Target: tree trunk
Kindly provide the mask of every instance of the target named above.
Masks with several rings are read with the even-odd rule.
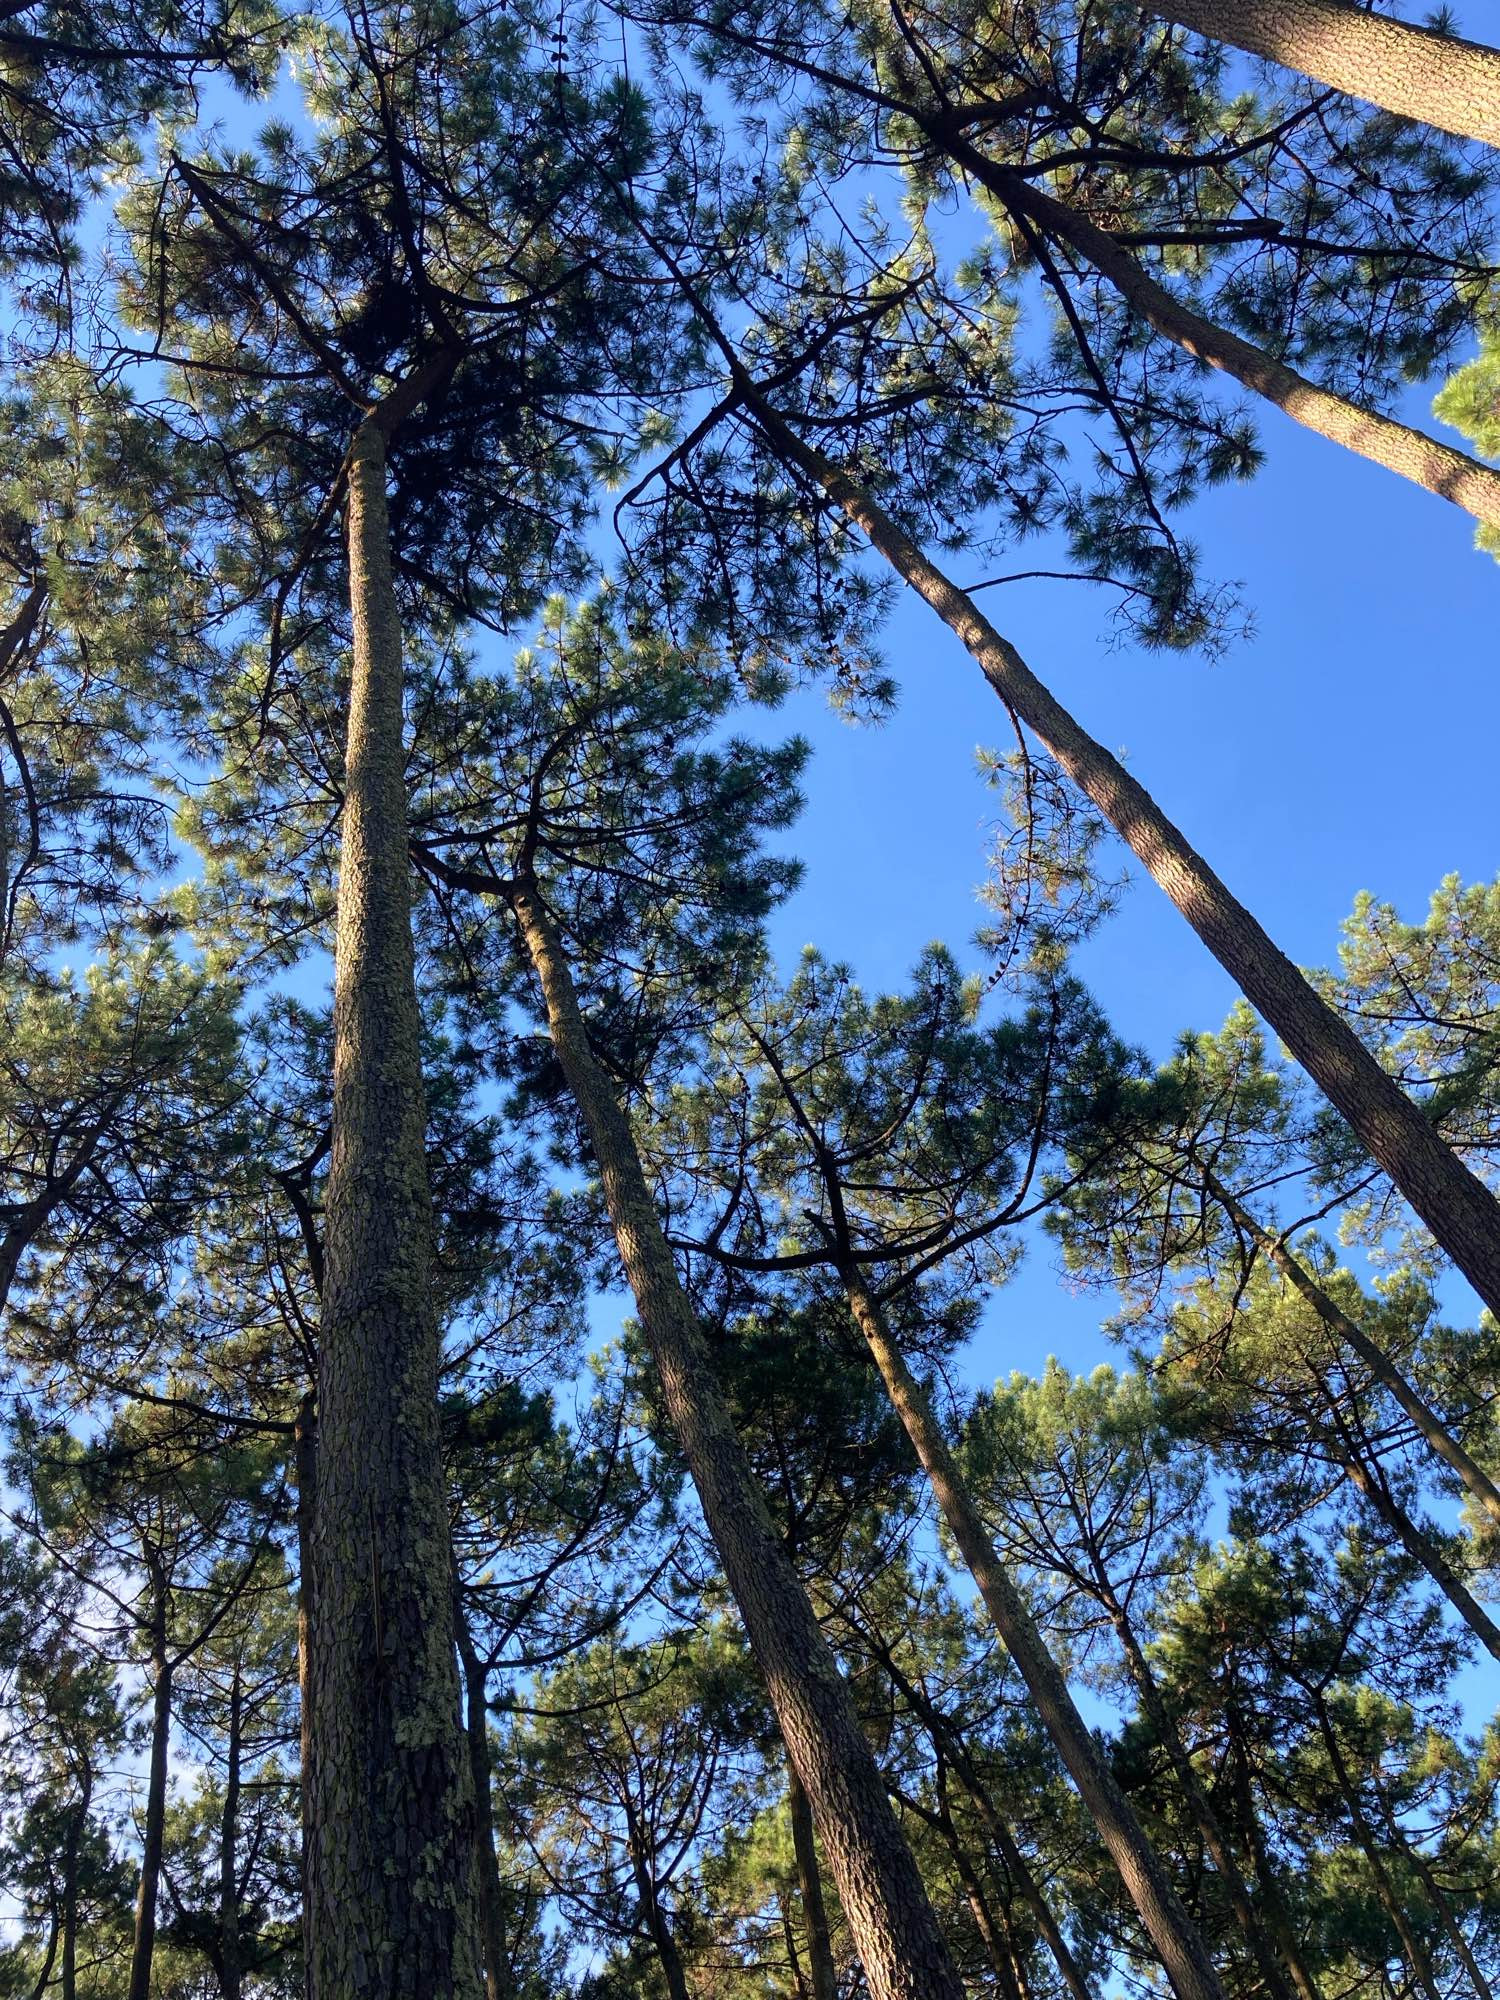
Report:
[[[1150,326],[1199,360],[1237,380],[1299,424],[1451,502],[1484,524],[1500,524],[1500,471],[1399,421],[1357,405],[1312,381],[1251,342],[1195,312],[1154,279],[1134,255],[1081,212],[998,165],[955,128],[927,119],[926,127],[951,158],[1016,214],[1055,240],[1066,243],[1107,280]]]
[[[1010,1575],[996,1553],[928,1403],[889,1332],[881,1307],[855,1267],[849,1264],[841,1271],[853,1316],[873,1356],[893,1406],[926,1473],[961,1556],[979,1588],[997,1632],[1024,1679],[1041,1720],[1068,1769],[1154,1945],[1179,2000],[1224,2000],[1223,1991],[1204,1941],[1176,1895],[1161,1864],[1107,1766]]]
[[[945,1762],[939,1752],[936,1770],[938,1809],[935,1816],[953,1861],[993,1973],[997,1989],[1003,2000],[1028,2000],[1020,1983],[1018,1965],[1012,1958],[1007,1941],[1002,1939],[980,1882],[971,1864],[953,1819],[947,1795]]]
[[[775,449],[817,481],[904,579],[926,599],[970,650],[1005,707],[1047,746],[1066,773],[1111,824],[1349,1125],[1493,1312],[1500,1313],[1500,1208],[1483,1184],[1441,1139],[1423,1114],[1204,862],[1146,792],[1102,746],[1093,740],[1029,670],[1017,652],[858,484],[797,435],[739,372],[738,387]]]
[[[1414,1934],[1400,1899],[1385,1868],[1379,1846],[1368,1823],[1321,1692],[1313,1690],[1312,1701],[1337,1784],[1345,1800],[1355,1838],[1368,1863],[1380,1901],[1396,1931],[1412,1971],[1427,2000],[1442,2000],[1429,1958]]]
[[[348,513],[350,591],[354,636],[336,935],[332,1127],[318,1393],[319,1454],[314,1532],[308,1885],[313,2000],[473,2000],[480,1988],[473,1910],[472,1803],[460,1731],[447,1507],[437,1419],[438,1338],[431,1284],[431,1214],[411,918],[402,737],[402,639],[390,565],[384,442],[377,415],[361,424],[350,454]]]
[[[1265,1837],[1261,1817],[1256,1807],[1242,1717],[1234,1700],[1224,1703],[1224,1717],[1229,1736],[1233,1775],[1233,1788],[1242,1838],[1252,1859],[1259,1896],[1260,1911],[1280,1953],[1295,1975],[1301,1992],[1304,1977],[1312,1988],[1290,1909],[1287,1905]]]
[[[301,1892],[299,1920],[305,1994],[311,1999],[313,1992],[311,1949],[309,1858],[311,1849],[310,1808],[312,1793],[311,1725],[311,1668],[313,1535],[316,1512],[317,1439],[315,1394],[309,1388],[300,1399],[294,1431],[295,1522],[298,1558],[297,1627],[297,1665],[299,1729],[299,1823],[301,1842],[299,1865]]]
[[[149,2000],[164,1842],[172,1694],[172,1666],[167,1652],[165,1594],[158,1588],[152,1635],[153,1707],[142,1852],[127,2000]]]
[[[1243,1233],[1247,1234],[1335,1336],[1367,1366],[1377,1381],[1387,1390],[1435,1454],[1454,1472],[1473,1499],[1500,1525],[1500,1491],[1422,1399],[1386,1353],[1337,1304],[1281,1239],[1265,1228],[1217,1178],[1199,1163],[1205,1186]]]
[[[86,1829],[93,1785],[93,1769],[85,1757],[81,1775],[81,1795],[77,1810],[70,1820],[64,1862],[61,1922],[62,1926],[59,1983],[60,2000],[77,2000],[76,1954],[77,1950],[79,1876],[82,1844]]]
[[[1364,11],[1345,0],[1149,0],[1151,11],[1194,32],[1297,71],[1343,93],[1447,132],[1500,147],[1500,50]]]
[[[1330,1444],[1332,1455],[1377,1517],[1412,1559],[1426,1572],[1489,1651],[1500,1660],[1500,1629],[1481,1607],[1435,1545],[1393,1496],[1377,1463],[1365,1461],[1363,1440],[1353,1439],[1337,1396],[1318,1376],[1319,1387],[1337,1436]]]
[[[1123,1605],[1094,1556],[1095,1572],[1101,1586],[1100,1599],[1121,1643],[1129,1674],[1149,1719],[1159,1735],[1227,1897],[1236,1922],[1251,1951],[1268,1992],[1277,2000],[1290,2000],[1290,1990],[1218,1818],[1198,1776],[1176,1722],[1160,1690]],[[1317,1988],[1299,1957],[1290,1958],[1287,1967],[1301,2000],[1319,2000]]]
[[[236,1854],[241,1773],[242,1681],[237,1665],[232,1680],[226,1755],[226,1780],[220,1832],[219,1961],[218,1974],[223,2000],[240,2000],[241,1982],[239,1905]]]
[[[494,1828],[486,1676],[475,1649],[460,1599],[455,1591],[454,1622],[463,1675],[465,1702],[465,1730],[475,1808],[475,1831],[478,1909],[487,2000],[507,2000],[514,1988],[504,1926],[504,1894],[498,1866]]]
[[[683,1963],[668,1917],[660,1902],[656,1884],[633,1828],[629,1844],[632,1867],[647,1929],[667,1986],[669,2000],[691,2000]]]
[[[805,1788],[874,2000],[961,2000],[962,1989],[836,1662],[783,1546],[779,1542],[723,1397],[700,1327],[679,1282],[646,1182],[630,1126],[593,1054],[571,976],[550,918],[533,887],[516,887],[509,897],[540,984],[555,1053],[585,1122],[599,1168],[602,1191],[668,1411],[770,1696],[789,1756]]]
[[[860,1633],[927,1732],[936,1753],[946,1759],[976,1809],[1010,1879],[1016,1884],[1055,1962],[1072,2000],[1095,2000],[1039,1884],[958,1735],[924,1690],[903,1671],[891,1650],[879,1635],[866,1629]]]
[[[816,1848],[815,1834],[808,1796],[793,1766],[788,1765],[789,1811],[806,1937],[812,2000],[837,2000],[837,1976]]]

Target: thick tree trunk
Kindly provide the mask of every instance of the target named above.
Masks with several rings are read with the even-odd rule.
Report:
[[[808,1796],[794,1767],[788,1764],[789,1813],[807,1944],[812,2000],[837,2000],[837,1975],[817,1853],[814,1826]]]
[[[1041,1720],[1068,1769],[1180,2000],[1224,2000],[1223,1991],[1204,1941],[1176,1895],[1161,1864],[1107,1766],[1017,1588],[995,1550],[928,1403],[891,1335],[879,1304],[854,1266],[842,1270],[851,1311],[876,1363],[893,1406],[926,1473],[964,1563],[975,1580],[997,1632],[1024,1679]]]
[[[243,1688],[238,1666],[233,1673],[226,1750],[226,1779],[220,1831],[220,1852],[218,1976],[223,2000],[240,2000],[241,1986],[239,1903],[236,1859],[239,1811]]]
[[[1282,1039],[1492,1310],[1500,1314],[1500,1206],[1330,1006],[1326,1004],[1120,763],[1080,727],[964,593],[939,571],[864,489],[795,433],[742,376],[740,392],[777,452],[815,479],[905,580],[935,609],[975,657],[991,686],[1013,716],[1032,730],[1132,850],[1221,964]]]
[[[1312,381],[1244,338],[1193,311],[1153,278],[1136,257],[1081,212],[998,165],[955,130],[933,123],[929,129],[951,158],[1016,214],[1056,241],[1066,243],[1114,286],[1129,305],[1158,333],[1267,400],[1295,422],[1450,501],[1484,524],[1500,524],[1500,471],[1398,421],[1362,407]]]
[[[508,2000],[514,1985],[505,1937],[503,1885],[500,1878],[494,1829],[486,1677],[471,1638],[461,1601],[455,1592],[454,1620],[464,1684],[466,1737],[474,1802],[478,1910],[487,2000]]]
[[[424,1105],[411,926],[402,735],[402,637],[391,575],[383,437],[376,419],[364,421],[351,448],[348,508],[350,591],[354,637],[338,903],[333,1041],[333,1108],[318,1395],[317,1510],[313,1529],[308,1884],[312,2000],[473,2000],[481,1988],[473,1912],[472,1811],[454,1652],[449,1533],[437,1416],[438,1340],[431,1284],[431,1211],[424,1150]]]
[[[1242,1232],[1250,1238],[1342,1344],[1349,1348],[1389,1393],[1436,1455],[1454,1472],[1476,1503],[1500,1525],[1500,1491],[1422,1399],[1390,1358],[1335,1302],[1282,1240],[1264,1227],[1222,1183],[1200,1164],[1206,1187]]]
[[[571,975],[550,918],[537,894],[525,886],[511,891],[511,902],[542,991],[555,1053],[590,1134],[605,1201],[668,1411],[770,1696],[787,1751],[805,1788],[874,2000],[961,2000],[961,1987],[841,1674],[770,1518],[733,1424],[697,1321],[681,1286],[652,1201],[629,1125],[592,1051]]]
[[[1152,12],[1192,31],[1292,69],[1343,93],[1453,134],[1500,147],[1500,50],[1361,10],[1347,0],[1148,0]]]
[[[153,1681],[152,1721],[141,1862],[127,2000],[149,2000],[164,1842],[173,1677],[172,1665],[167,1651],[165,1597],[159,1590],[154,1613],[151,1654]]]

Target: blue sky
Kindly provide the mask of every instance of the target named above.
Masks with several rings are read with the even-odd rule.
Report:
[[[1211,572],[1241,582],[1255,630],[1218,662],[1113,643],[1105,595],[1079,584],[1028,582],[985,593],[987,613],[1092,733],[1118,752],[1288,953],[1301,964],[1330,963],[1355,894],[1366,887],[1416,919],[1445,872],[1488,878],[1500,870],[1496,761],[1500,727],[1500,564],[1472,547],[1472,523],[1459,510],[1265,410],[1260,424],[1268,462],[1253,481],[1207,494],[1186,518]],[[962,645],[907,591],[887,627],[886,655],[903,688],[897,714],[881,728],[850,728],[809,693],[781,713],[815,742],[806,810],[789,843],[807,864],[806,882],[774,922],[777,951],[789,960],[806,941],[849,961],[868,986],[898,983],[929,939],[964,947],[985,916],[976,896],[998,801],[975,769],[977,746],[1007,746],[1007,722]],[[1117,915],[1081,954],[1079,965],[1120,1031],[1161,1058],[1180,1029],[1217,1027],[1237,995],[1230,981],[1158,890],[1137,873]],[[1041,1364],[1050,1350],[1079,1367],[1109,1352],[1096,1334],[1099,1301],[1060,1294],[1044,1249],[998,1303],[975,1373]],[[1435,429],[1424,390],[1409,397],[1405,418]]]

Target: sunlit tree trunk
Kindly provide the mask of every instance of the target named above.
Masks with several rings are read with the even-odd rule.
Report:
[[[741,374],[739,390],[777,452],[817,481],[902,577],[933,607],[973,654],[993,689],[1012,715],[1034,733],[1132,850],[1224,968],[1278,1034],[1492,1310],[1500,1313],[1500,1206],[1348,1027],[1217,877],[1141,785],[1076,722],[965,594],[945,576],[861,486],[798,435]]]
[[[1197,33],[1290,68],[1346,94],[1453,134],[1500,146],[1500,49],[1437,33],[1350,4],[1348,0],[1149,0],[1151,11]]]
[[[1204,363],[1228,375],[1273,404],[1295,422],[1453,503],[1484,524],[1500,524],[1500,471],[1399,421],[1362,407],[1312,381],[1240,335],[1192,310],[1154,279],[1138,258],[1080,211],[997,164],[961,133],[935,121],[924,121],[952,160],[1005,206],[1054,241],[1065,243],[1106,279],[1150,326]]]
[[[1180,2000],[1223,2000],[1223,1991],[1205,1943],[1173,1889],[1160,1862],[1108,1768],[1016,1586],[996,1552],[926,1398],[891,1335],[882,1308],[854,1265],[841,1271],[853,1317],[870,1350],[894,1408],[923,1467],[961,1557],[976,1583],[996,1630],[1027,1685],[1038,1714],[1073,1779]]]
[[[431,1282],[431,1216],[412,932],[403,748],[402,637],[391,572],[383,433],[373,417],[362,424],[351,451],[348,486],[349,585],[354,637],[337,918],[333,1048],[333,1109],[319,1371],[317,1500],[313,1534],[307,1897],[313,2000],[475,2000],[481,1986],[473,1911],[472,1808],[454,1649],[449,1532],[437,1416],[438,1338]]]
[[[787,1752],[804,1785],[870,1991],[876,2000],[961,2000],[962,1989],[839,1670],[785,1549],[778,1539],[733,1423],[695,1315],[678,1281],[629,1125],[593,1052],[561,943],[539,893],[525,885],[511,889],[511,903],[542,991],[554,1050],[589,1134],[608,1211],[668,1412],[771,1699]]]

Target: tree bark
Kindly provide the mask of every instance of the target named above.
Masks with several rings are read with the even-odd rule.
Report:
[[[1028,2000],[1020,1982],[1018,1965],[1012,1957],[1007,1940],[1002,1939],[980,1882],[970,1862],[952,1815],[947,1794],[945,1765],[940,1751],[936,1771],[937,1811],[935,1816],[948,1848],[995,1978],[996,1986],[1003,2000]]]
[[[629,1852],[644,1920],[667,1986],[669,2000],[691,2000],[682,1958],[667,1914],[661,1903],[656,1882],[647,1862],[633,1825],[629,1837]]]
[[[511,889],[510,900],[541,988],[554,1050],[586,1125],[599,1169],[602,1191],[666,1405],[771,1699],[789,1756],[806,1790],[872,1996],[877,2000],[962,2000],[959,1981],[838,1667],[770,1519],[719,1386],[700,1327],[683,1291],[648,1188],[630,1126],[593,1054],[569,970],[550,917],[531,885]]]
[[[1335,1393],[1319,1378],[1319,1385],[1338,1439],[1329,1441],[1333,1457],[1378,1518],[1413,1559],[1429,1576],[1493,1656],[1500,1660],[1500,1631],[1435,1546],[1392,1495],[1376,1464],[1366,1464],[1360,1443],[1351,1437]]]
[[[956,129],[936,119],[923,119],[924,125],[952,159],[1005,205],[1054,240],[1064,242],[1111,283],[1129,305],[1161,335],[1270,402],[1297,423],[1451,502],[1485,525],[1500,524],[1500,471],[1407,425],[1356,404],[1308,379],[1263,349],[1193,310],[1160,285],[1134,255],[1081,212],[1000,166]]]
[[[1400,1899],[1384,1865],[1378,1844],[1368,1823],[1321,1692],[1313,1690],[1312,1701],[1333,1773],[1346,1805],[1355,1837],[1371,1870],[1378,1896],[1399,1938],[1415,1979],[1429,2000],[1442,2000],[1429,1958],[1412,1929]]]
[[[1148,0],[1152,12],[1194,32],[1297,71],[1343,93],[1453,134],[1500,147],[1500,50],[1365,11],[1342,0]]]
[[[1126,1611],[1095,1553],[1091,1550],[1101,1602],[1119,1638],[1129,1674],[1149,1718],[1160,1737],[1228,1899],[1234,1918],[1252,1953],[1268,1992],[1277,2000],[1290,2000],[1290,1990],[1214,1808],[1206,1793],[1173,1716],[1158,1685]],[[1319,2000],[1317,1989],[1300,1957],[1292,1956],[1286,1968],[1301,2000]]]
[[[64,1859],[62,1909],[61,1960],[59,1970],[59,2000],[77,2000],[76,1952],[77,1948],[79,1880],[82,1844],[86,1830],[94,1779],[92,1766],[85,1756],[80,1778],[81,1794],[77,1811],[70,1820]]]
[[[806,1791],[793,1766],[788,1765],[789,1812],[807,1945],[812,2000],[837,2000],[837,1978],[811,1811]]]
[[[904,579],[937,611],[977,660],[991,686],[1013,716],[1032,730],[1122,838],[1343,1117],[1491,1310],[1500,1313],[1500,1208],[1482,1183],[1442,1140],[1430,1123],[1195,851],[1140,784],[1075,721],[977,608],[922,552],[861,486],[794,432],[736,366],[739,392],[777,452],[817,481]]]
[[[508,2000],[514,1987],[504,1928],[504,1899],[495,1842],[488,1725],[487,1682],[466,1621],[462,1604],[455,1593],[454,1622],[464,1681],[466,1737],[474,1802],[478,1909],[487,2000]]]
[[[241,1773],[242,1683],[238,1665],[233,1672],[226,1752],[226,1779],[220,1831],[219,1963],[218,1974],[223,2000],[241,2000],[240,1930],[236,1854]]]
[[[305,1993],[312,1997],[309,1859],[311,1850],[310,1813],[312,1789],[311,1722],[311,1669],[313,1534],[316,1511],[317,1437],[315,1394],[309,1387],[300,1399],[294,1431],[295,1522],[298,1558],[297,1625],[297,1665],[299,1733],[299,1822],[301,1841],[299,1864],[301,1895],[299,1919]]]
[[[1177,1897],[1160,1862],[1108,1768],[1008,1571],[999,1559],[927,1401],[890,1334],[882,1310],[855,1265],[847,1264],[841,1272],[853,1317],[872,1354],[894,1408],[923,1467],[964,1562],[976,1582],[996,1630],[1023,1677],[1038,1712],[1102,1838],[1180,2000],[1224,2000],[1223,1990],[1202,1936]]]
[[[312,2000],[473,2000],[481,1988],[473,1912],[472,1811],[454,1652],[449,1531],[437,1417],[438,1339],[431,1280],[431,1208],[426,1169],[419,1007],[415,987],[402,730],[402,638],[390,564],[384,441],[377,415],[362,422],[349,455],[349,583],[354,637],[337,918],[333,1042],[333,1109],[318,1391],[319,1456],[314,1530],[308,1887]]]
[[[142,1850],[127,2000],[149,2000],[164,1842],[173,1673],[167,1649],[165,1591],[157,1579],[151,1638],[151,1661],[153,1677],[152,1723]]]
[[[1431,1449],[1453,1471],[1478,1505],[1500,1525],[1500,1491],[1417,1393],[1387,1354],[1343,1311],[1281,1239],[1265,1228],[1201,1162],[1205,1185],[1239,1229],[1253,1241],[1342,1344],[1348,1347],[1391,1395]]]

